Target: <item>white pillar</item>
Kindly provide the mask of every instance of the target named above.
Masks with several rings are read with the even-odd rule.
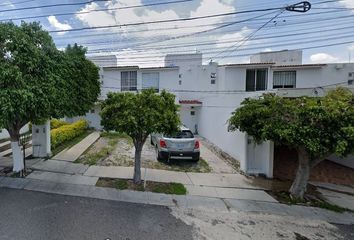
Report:
[[[32,139],[33,157],[49,157],[51,156],[51,152],[50,125],[50,121],[47,121],[45,124],[41,125],[33,125],[32,128]]]
[[[24,169],[23,156],[23,152],[21,151],[21,147],[19,146],[19,142],[15,141],[17,142],[11,142],[11,146],[13,158],[13,171],[16,172],[22,171]]]

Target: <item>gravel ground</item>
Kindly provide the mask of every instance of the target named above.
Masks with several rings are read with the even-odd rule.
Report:
[[[197,163],[193,162],[189,160],[171,160],[170,164],[163,162],[157,161],[156,157],[155,148],[150,143],[149,138],[143,147],[141,159],[142,161],[142,167],[167,170],[178,171],[199,172],[203,172],[205,173],[213,170],[208,166],[207,160],[202,159]],[[109,154],[102,154],[102,157],[97,161],[95,165],[102,166],[134,166],[134,161],[135,149],[132,143],[129,139],[125,138],[117,138],[112,150],[111,149]],[[102,151],[108,147],[106,146],[110,146],[110,140],[102,136],[90,149],[86,154],[79,158],[81,162],[86,163],[85,158],[90,155],[93,155],[98,152]]]

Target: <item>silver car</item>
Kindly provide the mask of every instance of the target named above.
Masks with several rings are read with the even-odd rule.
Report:
[[[187,128],[181,127],[179,132],[173,135],[153,134],[151,136],[151,143],[155,148],[156,152],[157,160],[161,161],[162,160],[168,160],[172,158],[179,159],[191,159],[194,161],[199,161],[200,153],[200,144],[199,140],[195,138],[192,132]]]

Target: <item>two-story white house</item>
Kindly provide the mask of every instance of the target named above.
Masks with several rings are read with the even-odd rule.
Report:
[[[176,94],[176,101],[180,106],[180,114],[183,124],[201,136],[207,139],[223,151],[238,161],[242,170],[247,173],[263,174],[269,177],[273,177],[274,159],[274,145],[270,142],[266,142],[260,145],[255,145],[245,133],[237,132],[229,132],[227,128],[227,122],[233,112],[245,98],[258,96],[265,92],[271,91],[283,96],[294,97],[302,95],[320,96],[324,94],[327,88],[338,86],[352,87],[354,79],[354,64],[349,63],[327,64],[302,64],[302,51],[281,51],[275,52],[260,53],[251,57],[250,63],[244,64],[231,64],[219,65],[214,62],[207,64],[202,64],[202,53],[188,54],[166,55],[164,67],[155,67],[145,68],[137,66],[119,66],[113,60],[112,65],[100,65],[100,61],[96,62],[100,67],[101,99],[105,99],[106,94],[110,92],[131,91],[136,92],[148,88],[154,88],[158,92],[164,89]],[[84,116],[94,128],[101,129],[98,105]],[[353,157],[347,161],[332,159],[353,168],[354,164]]]

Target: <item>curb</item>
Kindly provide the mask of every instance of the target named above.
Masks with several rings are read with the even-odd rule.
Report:
[[[263,214],[269,214],[283,216],[291,216],[301,218],[317,220],[322,220],[330,223],[350,225],[354,223],[354,215],[348,212],[342,213],[337,213],[322,209],[312,207],[294,206],[276,203],[248,200],[224,199],[219,198],[205,197],[186,195],[173,195],[148,192],[141,192],[126,190],[119,190],[111,188],[98,187],[94,186],[50,182],[39,180],[18,178],[0,177],[0,187],[6,188],[17,189],[72,196],[125,202],[152,205],[156,205],[182,209],[197,209],[205,211],[230,212],[245,212]]]

